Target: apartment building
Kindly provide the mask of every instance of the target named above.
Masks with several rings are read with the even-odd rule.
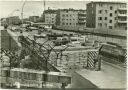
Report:
[[[73,9],[60,9],[62,10],[58,10],[57,14],[56,21],[57,28],[67,30],[72,30],[76,28],[78,23],[78,11]]]
[[[45,23],[55,25],[56,21],[56,14],[57,10],[49,9],[47,10],[45,10],[42,16],[44,20],[43,20]]]
[[[21,20],[20,20],[19,16],[10,16],[12,17],[7,17],[6,20],[7,23],[11,25],[17,25],[21,24]]]
[[[114,2],[91,2],[87,4],[87,8],[85,9],[87,9],[86,26],[89,28],[104,29],[109,29],[122,30],[126,30],[127,28],[127,12],[126,3]]]
[[[57,11],[56,22],[56,27],[60,29],[67,30],[79,30],[79,28],[83,27],[81,26],[86,26],[85,23],[86,25],[86,21],[84,20],[86,20],[85,16],[86,18],[85,10],[81,10],[69,9],[61,9]]]

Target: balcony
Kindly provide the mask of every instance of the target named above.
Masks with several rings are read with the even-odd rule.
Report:
[[[85,17],[78,17],[79,20],[85,20],[87,18]]]
[[[86,23],[86,21],[82,20],[84,21],[79,20],[78,23]]]
[[[123,21],[119,20],[116,22],[121,23],[125,23],[126,25],[127,21]]]
[[[127,11],[127,8],[118,8],[118,10],[125,11]]]
[[[127,14],[120,14],[119,12],[118,17],[127,17]]]

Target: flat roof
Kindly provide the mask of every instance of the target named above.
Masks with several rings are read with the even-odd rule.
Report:
[[[91,1],[90,3],[105,3],[105,4],[126,4],[126,2],[123,1],[122,2],[116,2],[116,1],[106,2],[106,1]],[[89,3],[88,4],[89,4]]]

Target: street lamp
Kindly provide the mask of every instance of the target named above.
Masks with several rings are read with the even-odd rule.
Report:
[[[25,4],[25,2],[28,0],[25,0],[22,6],[21,10],[21,14],[22,26],[23,24],[23,12]]]

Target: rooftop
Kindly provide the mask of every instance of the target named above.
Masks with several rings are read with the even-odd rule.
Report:
[[[112,4],[126,4],[126,0],[125,2],[121,1],[123,2],[117,2],[113,1],[109,2],[103,1],[92,1],[89,3],[99,3]]]

